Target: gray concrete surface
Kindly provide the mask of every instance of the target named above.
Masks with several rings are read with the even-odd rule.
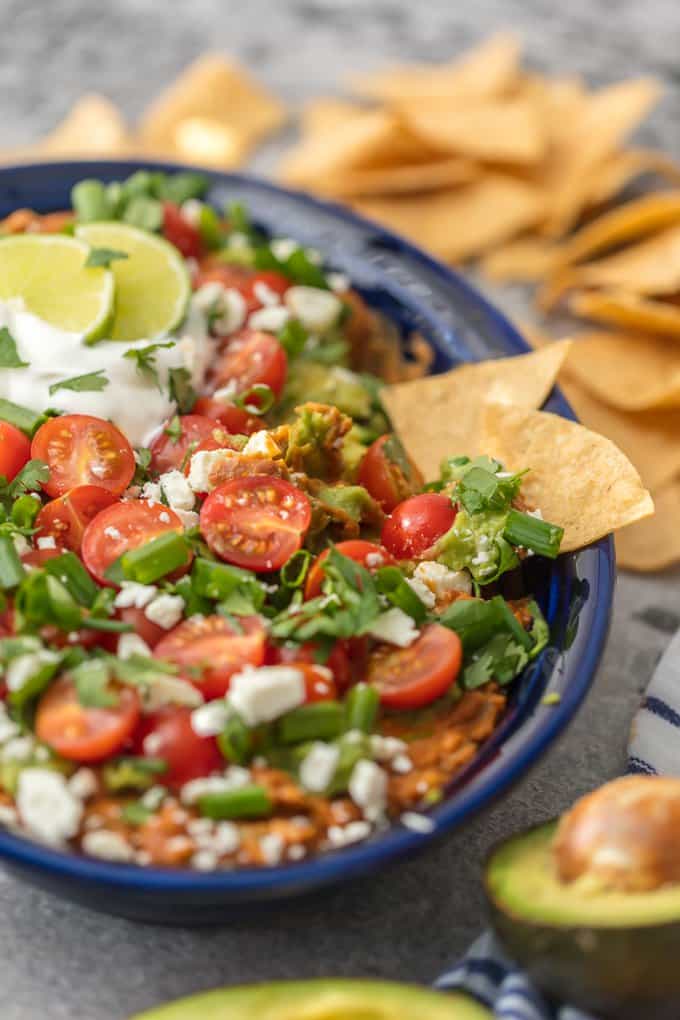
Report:
[[[554,813],[621,769],[630,718],[662,648],[680,621],[677,574],[661,578],[621,576],[610,643],[594,690],[566,736],[510,795],[436,849],[388,873],[307,904],[217,930],[191,931],[140,926],[90,913],[33,890],[0,873],[0,1017],[11,1020],[117,1020],[160,1001],[223,983],[326,974],[369,975],[428,981],[456,956],[483,924],[478,867],[488,845],[502,833]],[[531,62],[540,69],[581,72],[597,83],[640,72],[656,73],[668,88],[667,97],[642,136],[680,155],[680,11],[676,0],[568,0],[480,0],[458,4],[445,0],[374,0],[364,3],[353,0],[165,0],[112,0],[106,5],[77,0],[0,0],[0,149],[27,142],[54,124],[85,88],[104,91],[134,117],[153,93],[199,52],[212,47],[237,54],[291,104],[319,92],[337,89],[343,74],[395,58],[443,58],[497,28],[508,25],[523,35]],[[277,146],[270,146],[257,162],[261,169],[271,165]]]

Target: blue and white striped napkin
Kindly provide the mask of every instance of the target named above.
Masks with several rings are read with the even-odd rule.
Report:
[[[477,939],[457,965],[440,977],[435,984],[442,989],[457,989],[468,992],[493,1011],[496,1020],[598,1020],[593,1016],[566,1004],[556,1008],[551,1007],[529,980],[504,954],[493,934],[487,932]],[[680,630],[674,637],[657,665],[642,703],[633,721],[629,745],[628,772],[653,775],[659,774],[680,775]]]

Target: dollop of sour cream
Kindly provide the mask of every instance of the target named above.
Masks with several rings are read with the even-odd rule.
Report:
[[[176,409],[168,391],[168,372],[174,368],[186,368],[190,374],[193,387],[200,392],[215,345],[207,330],[205,317],[192,303],[178,336],[155,337],[128,343],[103,339],[92,345],[86,344],[82,334],[62,331],[27,311],[21,298],[0,301],[0,326],[8,329],[15,342],[21,360],[28,363],[26,367],[0,369],[0,397],[37,411],[53,406],[67,413],[87,414],[111,420],[135,447],[148,445],[162,423],[174,414]],[[101,391],[75,391],[60,388],[51,395],[48,388],[57,382],[101,370],[109,384]],[[123,357],[130,348],[141,349],[153,343],[167,343],[173,341],[173,346],[160,348],[153,352],[158,382],[138,371],[136,359]]]

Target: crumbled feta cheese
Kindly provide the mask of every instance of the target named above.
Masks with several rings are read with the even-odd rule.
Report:
[[[195,869],[201,871],[208,871],[213,870],[217,867],[218,861],[218,856],[214,851],[206,849],[202,849],[193,854],[190,861],[191,866]]]
[[[95,795],[98,791],[98,785],[96,775],[92,769],[85,767],[81,767],[72,775],[68,781],[69,788],[72,793],[81,800],[86,800]]]
[[[196,452],[191,458],[188,479],[188,483],[193,492],[204,493],[209,492],[215,487],[210,480],[212,474],[216,467],[238,456],[237,452],[227,448],[222,449]]]
[[[247,769],[232,765],[223,775],[217,775],[198,778],[190,781],[183,786],[180,792],[180,798],[183,803],[189,805],[196,803],[200,797],[210,793],[224,793],[249,784],[251,780],[250,773]]]
[[[350,279],[346,274],[338,272],[330,272],[326,274],[326,280],[330,288],[334,293],[339,294],[346,293],[350,287]]]
[[[190,530],[198,526],[200,518],[198,512],[176,509],[174,511],[180,520],[185,531]]]
[[[215,391],[212,396],[212,399],[225,403],[232,403],[234,398],[238,393],[238,385],[235,379],[230,379],[226,384]]]
[[[16,811],[13,807],[4,804],[0,804],[0,825],[10,828],[16,827],[18,820],[18,816]]]
[[[415,625],[413,618],[397,607],[392,607],[377,617],[366,632],[376,639],[402,647],[408,647],[418,638],[419,632]]]
[[[173,509],[192,510],[195,503],[195,497],[185,475],[176,468],[160,476],[159,483],[169,506]]]
[[[36,749],[36,745],[32,735],[28,735],[18,736],[10,739],[2,746],[1,755],[3,761],[27,761],[34,757]]]
[[[285,262],[294,253],[299,249],[300,245],[294,240],[290,238],[281,238],[279,239],[273,239],[270,243],[270,248],[276,259]]]
[[[282,305],[266,307],[257,310],[251,314],[248,320],[248,326],[253,329],[258,330],[262,330],[273,333],[278,333],[286,324],[291,316],[289,309]]]
[[[247,724],[252,726],[271,721],[304,703],[306,697],[304,676],[301,671],[289,666],[266,666],[255,669],[248,669],[232,676],[228,698],[230,704],[243,718]]]
[[[436,600],[434,593],[431,590],[419,577],[406,578],[407,583],[422,602],[426,608],[431,609],[435,606]]]
[[[16,801],[19,814],[24,825],[33,836],[49,845],[59,846],[77,834],[81,821],[83,810],[82,802],[69,789],[65,777],[59,773],[48,769],[28,767],[19,773]]]
[[[8,714],[4,703],[0,702],[0,744],[2,744],[18,735],[20,731],[18,724],[11,719]]]
[[[145,500],[150,501],[153,503],[162,503],[162,495],[160,486],[157,482],[147,481],[143,486],[141,490],[140,497]]]
[[[339,748],[335,745],[317,741],[312,746],[300,765],[299,777],[303,787],[313,793],[321,793],[328,788],[336,772],[340,753]]]
[[[241,837],[238,827],[235,823],[228,821],[221,821],[216,826],[212,842],[215,849],[219,854],[226,854],[235,852],[241,844]]]
[[[383,815],[385,808],[388,778],[386,772],[373,761],[362,759],[357,763],[352,771],[348,786],[350,796],[356,805],[361,808],[365,818],[371,821],[375,821]]]
[[[417,565],[414,574],[414,579],[422,583],[438,598],[453,591],[459,591],[468,594],[472,591],[472,582],[469,574],[466,570],[454,571],[435,561],[423,561]]]
[[[399,754],[392,759],[391,764],[391,769],[398,774],[406,774],[412,771],[413,767],[413,763],[409,757],[405,754]]]
[[[39,536],[36,542],[38,549],[56,549],[56,542],[54,536],[50,535],[46,536]]]
[[[195,733],[202,737],[215,736],[223,731],[230,715],[225,700],[217,699],[203,705],[193,711],[191,717],[191,724]]]
[[[144,614],[150,621],[167,630],[176,625],[182,616],[185,605],[185,600],[181,596],[164,593],[155,597],[144,609]]]
[[[87,854],[101,859],[119,862],[130,862],[133,858],[133,849],[123,835],[115,831],[104,829],[98,829],[84,834],[81,844],[83,851]]]
[[[366,839],[371,833],[371,825],[366,821],[354,821],[344,826],[333,825],[328,828],[327,836],[329,844],[334,849],[341,848]]]
[[[316,333],[324,333],[336,324],[342,310],[342,303],[336,295],[326,290],[307,286],[297,285],[289,288],[284,295],[285,305],[293,316],[298,319],[306,329]]]
[[[280,863],[283,854],[284,846],[283,838],[276,833],[268,833],[260,837],[259,841],[259,845],[265,865],[273,866]]]
[[[540,508],[535,508],[537,509],[527,511],[527,515],[540,520],[543,520],[543,516],[542,512]]]
[[[271,458],[275,458],[281,456],[281,449],[273,439],[270,434],[265,428],[252,434],[248,439],[241,452],[245,456],[263,456]]]
[[[134,607],[142,609],[156,596],[158,590],[156,586],[142,584],[132,581],[122,581],[120,590],[113,601],[116,608],[123,608]]]
[[[192,303],[195,308],[204,313],[208,314],[214,309],[217,303],[221,301],[225,288],[219,281],[209,281],[198,288],[192,296]]]
[[[420,813],[411,811],[401,813],[400,820],[403,825],[415,832],[423,834],[428,834],[435,830],[435,822],[429,817]]]
[[[227,247],[232,250],[242,251],[251,249],[251,243],[248,235],[237,231],[230,233],[227,240]]]
[[[30,544],[24,535],[20,534],[15,534],[13,537],[13,543],[18,556],[22,556],[30,552],[31,548]]]
[[[194,198],[188,198],[181,205],[182,218],[194,227],[199,227],[202,215],[203,205],[201,201]]]
[[[45,649],[34,652],[28,652],[12,659],[6,669],[5,674],[5,681],[10,691],[18,691],[29,681],[45,666],[58,661],[58,654]]]
[[[178,677],[167,674],[158,674],[153,680],[144,693],[144,708],[146,712],[153,712],[162,707],[169,704],[181,705],[193,708],[203,704],[204,698],[200,691],[190,683]]]
[[[152,811],[156,811],[162,803],[166,794],[164,786],[156,785],[145,791],[140,799],[143,806]]]
[[[253,294],[257,301],[263,306],[273,307],[280,304],[280,294],[267,285],[266,281],[260,280],[253,285]]]
[[[290,845],[287,851],[287,858],[291,861],[298,861],[303,859],[307,854],[307,849],[302,843]]]
[[[147,643],[137,633],[123,633],[118,637],[117,650],[117,654],[118,658],[125,660],[130,658],[135,655],[147,657],[151,656],[151,650]]]

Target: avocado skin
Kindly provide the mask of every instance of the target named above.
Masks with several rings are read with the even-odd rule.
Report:
[[[176,1001],[137,1015],[129,1020],[280,1020],[354,1020],[428,1020],[492,1020],[492,1013],[472,999],[459,993],[444,993],[414,986],[390,982],[328,978],[305,981],[284,981],[219,989]]]
[[[485,889],[492,926],[508,955],[522,968],[549,999],[579,1007],[607,1020],[680,1020],[680,920],[633,927],[562,926],[523,918],[516,911],[510,912],[497,898],[488,879],[495,854],[509,841],[504,841],[491,850],[485,865]],[[553,831],[556,819],[549,823],[529,829],[524,835],[529,836],[542,829]]]

